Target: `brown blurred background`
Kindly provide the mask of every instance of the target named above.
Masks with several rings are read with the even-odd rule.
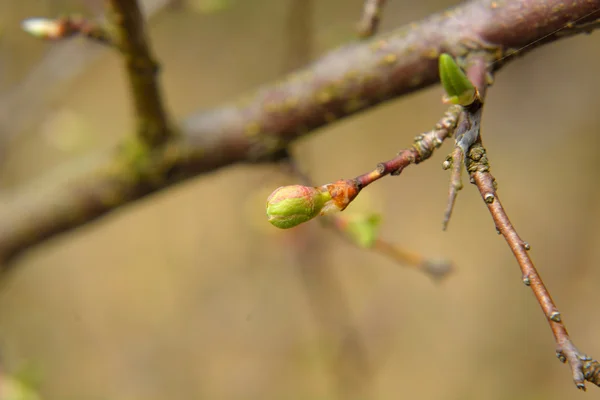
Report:
[[[449,257],[459,269],[440,285],[375,253],[354,248],[315,222],[290,231],[278,231],[264,220],[264,200],[273,188],[297,181],[275,166],[234,166],[180,185],[27,252],[0,285],[0,355],[9,371],[35,369],[44,400],[267,399],[345,399],[552,400],[578,397],[567,368],[555,359],[552,335],[531,292],[521,283],[518,267],[473,186],[462,191],[448,232],[440,231],[449,177],[440,166],[450,147],[445,146],[432,160],[369,187],[346,212],[373,210],[384,213],[383,238],[431,256]],[[520,234],[532,245],[532,256],[558,304],[577,346],[600,358],[600,321],[597,304],[600,281],[600,165],[597,160],[600,142],[598,51],[600,33],[565,40],[539,49],[502,70],[488,96],[483,129],[501,197]],[[95,149],[113,146],[132,125],[131,108],[118,56],[110,51],[81,39],[55,44],[36,41],[20,31],[19,22],[29,16],[51,16],[77,11],[96,16],[102,9],[100,0],[7,0],[0,2],[0,115],[1,155],[0,182],[4,191]],[[362,0],[315,0],[306,44],[289,36],[296,17],[291,0],[230,0],[222,10],[218,0],[188,0],[155,10],[160,0],[146,3],[152,14],[149,30],[164,68],[163,81],[169,108],[178,118],[224,101],[277,78],[304,57],[312,59],[353,38]],[[293,149],[302,165],[318,184],[355,176],[389,158],[436,122],[443,111],[440,87],[434,87],[333,125],[299,142]],[[388,1],[381,30],[389,30],[459,2],[428,0],[419,2]],[[599,389],[591,387],[586,398],[598,398]]]

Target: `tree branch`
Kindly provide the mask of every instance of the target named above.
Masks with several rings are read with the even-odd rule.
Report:
[[[471,67],[467,72],[468,77],[478,90],[480,95],[476,99],[475,110],[465,107],[465,113],[470,115],[470,119],[476,120],[472,126],[460,126],[455,135],[458,137],[469,129],[476,130],[476,135],[471,136],[475,142],[468,146],[466,157],[467,169],[473,182],[477,187],[493,218],[497,231],[502,234],[513,253],[520,267],[523,278],[523,283],[531,288],[547,319],[553,333],[557,348],[557,356],[563,362],[568,362],[571,368],[573,379],[578,388],[584,390],[586,380],[600,387],[600,363],[578,350],[570,338],[560,313],[528,253],[530,245],[521,239],[510,221],[501,203],[496,190],[498,185],[490,172],[490,167],[485,148],[483,146],[479,130],[482,107],[487,85],[487,67],[484,59],[476,57],[472,59]]]
[[[488,167],[478,168],[473,164],[472,177],[494,220],[497,230],[502,234],[513,253],[522,271],[524,284],[530,287],[542,309],[552,331],[557,347],[557,357],[563,362],[568,362],[571,368],[574,382],[579,389],[585,390],[585,380],[600,386],[600,363],[578,350],[572,341],[569,335],[560,313],[528,254],[530,245],[521,239],[510,221],[497,195],[495,178],[489,173]],[[471,156],[476,158],[476,164],[482,166],[481,162],[485,157],[485,150],[480,144],[472,147]]]
[[[120,50],[124,57],[138,124],[137,133],[144,142],[151,146],[155,146],[167,140],[171,133],[167,115],[163,104],[157,76],[159,67],[151,53],[144,26],[144,19],[140,10],[137,0],[108,0],[110,15],[114,26],[115,44]]]
[[[486,0],[468,2],[450,11],[434,15],[422,21],[360,43],[353,43],[328,53],[312,64],[277,83],[263,87],[250,97],[200,113],[182,122],[182,135],[172,138],[162,145],[147,151],[137,144],[128,142],[115,151],[88,157],[53,176],[41,177],[41,183],[31,184],[0,197],[0,258],[7,260],[29,247],[61,233],[84,225],[111,211],[183,180],[239,162],[258,162],[276,159],[292,141],[332,122],[368,109],[383,102],[428,86],[438,81],[437,58],[442,51],[461,57],[477,50],[496,70],[515,57],[529,51],[534,47],[580,32],[582,26],[596,27],[593,11],[600,9],[600,0],[517,0],[498,2]],[[148,88],[145,77],[139,85]],[[144,113],[150,109],[140,105]],[[157,132],[167,132],[161,127]]]
[[[64,88],[91,65],[105,54],[104,47],[91,45],[85,41],[75,40],[73,41],[63,41],[54,45],[14,88],[0,94],[0,167],[4,161],[3,153],[7,143],[15,139],[19,134],[40,124],[47,116],[58,96],[64,92]],[[167,6],[173,0],[144,0],[144,9],[147,19],[158,13]]]

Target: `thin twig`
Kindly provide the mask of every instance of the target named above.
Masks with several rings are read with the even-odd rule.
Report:
[[[463,189],[462,176],[464,168],[465,154],[468,150],[476,141],[479,137],[480,124],[480,120],[483,104],[483,96],[477,90],[473,102],[464,108],[455,131],[455,146],[451,155],[447,157],[443,164],[443,169],[448,169],[452,166],[448,195],[447,207],[445,211],[442,227],[444,231],[447,229],[459,191]],[[467,58],[471,63],[468,73],[472,75],[477,75],[480,73],[487,73],[485,61],[485,57],[480,54],[473,53]],[[482,90],[485,95],[485,86]]]
[[[446,230],[451,217],[456,200],[459,191],[463,189],[462,174],[464,167],[464,153],[461,147],[457,145],[455,145],[453,152],[446,160],[444,163],[444,169],[452,168],[448,196],[448,201],[444,216],[442,230]]]
[[[108,52],[101,46],[91,46],[85,41],[73,40],[75,41],[63,41],[60,46],[51,46],[41,59],[37,60],[31,67],[26,76],[12,88],[0,93],[0,168],[8,157],[2,156],[9,142],[25,132],[30,132],[39,126],[54,110],[58,97],[64,95],[64,87],[81,75],[92,65]],[[156,14],[166,6],[169,0],[152,0],[143,2],[146,19]],[[94,4],[103,3],[94,1]]]
[[[557,356],[563,362],[568,362],[571,368],[574,382],[579,389],[585,390],[585,380],[600,386],[600,363],[581,352],[574,345],[568,333],[560,313],[527,252],[531,246],[520,238],[510,221],[501,203],[496,191],[496,183],[494,178],[489,172],[489,167],[483,146],[479,143],[472,147],[469,156],[471,161],[470,174],[489,210],[495,223],[497,229],[504,237],[516,258],[522,272],[523,282],[531,288],[547,319],[553,333],[557,348]]]
[[[468,171],[472,181],[477,187],[492,216],[498,232],[503,235],[507,243],[511,249],[521,269],[523,282],[531,288],[547,319],[553,333],[557,347],[557,356],[563,362],[568,362],[571,368],[573,379],[579,389],[585,390],[585,380],[600,386],[600,363],[578,350],[573,343],[568,333],[560,313],[543,282],[528,253],[531,246],[520,238],[510,221],[503,207],[497,194],[495,177],[491,176],[489,163],[485,149],[482,144],[479,130],[482,107],[474,111],[466,108],[465,111],[475,123],[477,134],[474,138],[475,143],[469,147],[466,159]],[[473,58],[473,66],[466,74],[479,91],[483,101],[485,95],[487,74],[485,60],[481,58]]]
[[[395,176],[399,175],[406,167],[412,164],[417,164],[431,157],[434,150],[440,147],[444,140],[450,137],[456,127],[460,115],[463,109],[459,106],[451,106],[445,113],[443,118],[438,122],[433,130],[419,135],[414,138],[414,142],[412,146],[399,152],[397,156],[388,161],[379,163],[373,171],[363,174],[353,179],[359,189],[361,189],[389,174]]]
[[[381,16],[386,0],[364,0],[364,4],[362,17],[359,23],[358,28],[359,36],[365,38],[373,36],[377,31],[381,18]]]
[[[385,256],[394,262],[402,266],[412,268],[425,274],[435,281],[440,281],[446,278],[454,269],[452,262],[446,259],[437,259],[426,257],[422,254],[409,250],[398,245],[393,244],[379,237],[376,237],[369,249],[377,253]],[[356,245],[355,241],[350,239],[347,230],[348,221],[342,217],[334,216],[329,216],[321,219],[323,225],[334,230],[350,243]]]
[[[137,0],[109,0],[111,20],[115,27],[115,44],[123,54],[135,108],[136,117],[138,122],[137,131],[139,137],[147,144],[152,147],[165,142],[172,134],[166,111],[163,104],[158,79],[159,67],[151,52],[144,25],[144,20]]]
[[[22,28],[27,32],[42,39],[51,40],[60,40],[70,38],[74,36],[79,35],[96,42],[106,45],[112,45],[112,39],[103,26],[82,16],[74,15],[62,17],[55,19],[33,18],[26,19],[22,23]]]
[[[438,259],[426,257],[422,254],[411,251],[378,238],[375,243],[373,249],[380,253],[385,255],[394,261],[404,266],[411,267],[426,274],[435,281],[440,281],[448,277],[455,268],[452,262],[446,259]]]

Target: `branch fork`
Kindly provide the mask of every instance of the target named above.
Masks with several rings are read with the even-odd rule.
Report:
[[[401,151],[394,159],[377,164],[376,169],[353,179],[339,182],[353,183],[356,190],[354,197],[368,185],[387,175],[398,175],[406,166],[417,163],[431,156],[433,150],[441,145],[442,141],[453,135],[455,139],[453,154],[446,159],[444,166],[453,168],[450,190],[449,205],[445,215],[445,225],[450,215],[457,191],[462,187],[461,174],[464,167],[469,174],[471,182],[476,185],[494,220],[497,232],[503,235],[514,255],[521,269],[524,284],[531,288],[547,319],[553,333],[557,348],[557,356],[563,362],[568,362],[571,368],[573,380],[578,388],[585,391],[585,380],[600,386],[600,363],[578,350],[570,338],[560,313],[529,256],[530,245],[521,239],[512,225],[501,203],[497,193],[497,183],[490,171],[490,165],[480,132],[484,100],[491,72],[485,56],[477,53],[470,55],[466,74],[459,69],[453,59],[446,55],[440,56],[440,76],[446,92],[445,100],[453,104],[435,130],[416,136],[414,144],[411,148]],[[345,209],[349,202],[348,200],[340,210]],[[338,229],[344,228],[342,224],[338,222]]]

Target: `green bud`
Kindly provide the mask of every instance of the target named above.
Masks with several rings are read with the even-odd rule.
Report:
[[[267,198],[266,210],[268,221],[273,225],[279,228],[284,229],[292,228],[321,214],[323,208],[327,202],[331,201],[331,196],[327,190],[320,190],[320,188],[309,187],[300,185],[292,185],[278,188]]]
[[[369,214],[367,215],[358,215],[348,218],[346,225],[344,228],[345,232],[349,235],[350,239],[359,246],[365,248],[369,248],[373,246],[378,237],[381,218],[379,214]]]
[[[445,101],[449,103],[465,106],[470,105],[475,100],[476,90],[473,85],[451,56],[445,53],[442,53],[439,58],[439,72],[441,82],[447,95]]]

